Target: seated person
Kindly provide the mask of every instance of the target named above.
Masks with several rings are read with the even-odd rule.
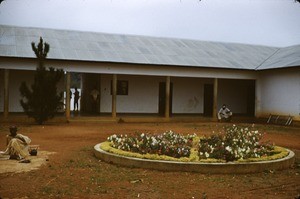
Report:
[[[21,160],[20,162],[29,163],[30,161],[26,159],[29,155],[29,151],[28,150],[31,139],[28,137],[21,134],[17,134],[17,127],[15,126],[11,126],[10,129],[10,135],[7,135],[7,141],[6,139],[7,145],[7,147],[5,151],[1,153],[4,155],[9,155],[10,157],[10,159],[14,159]]]
[[[221,121],[223,119],[226,121],[231,121],[232,113],[226,106],[226,104],[223,104],[222,108],[219,110],[218,115],[218,121]]]

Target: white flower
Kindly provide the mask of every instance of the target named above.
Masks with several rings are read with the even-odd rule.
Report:
[[[230,152],[232,151],[231,147],[229,146],[228,145],[225,149]]]
[[[205,152],[205,157],[208,158],[209,157],[209,153]]]
[[[239,146],[238,150],[239,155],[242,151],[240,147]]]
[[[248,146],[246,153],[249,153],[250,152],[250,148]]]

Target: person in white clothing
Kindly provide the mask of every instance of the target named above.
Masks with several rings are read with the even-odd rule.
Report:
[[[29,144],[31,143],[31,139],[30,138],[26,136],[21,134],[17,134],[17,130],[18,130],[16,126],[11,126],[10,129],[10,133],[11,134],[7,135],[6,140],[7,147],[5,151],[0,153],[3,155],[9,155],[10,159],[22,160],[20,162],[24,163],[28,163],[31,161],[26,159],[30,154],[29,153]]]
[[[97,112],[97,104],[99,103],[99,99],[100,93],[96,88],[95,86],[94,89],[90,92],[92,104],[92,112],[96,114]]]
[[[226,107],[226,104],[223,104],[222,108],[219,110],[218,115],[218,121],[222,121],[223,120],[227,121],[231,121],[232,115],[232,113],[229,108]]]

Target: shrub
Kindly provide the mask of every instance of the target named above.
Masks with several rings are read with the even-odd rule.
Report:
[[[60,81],[63,76],[63,70],[55,69],[51,67],[47,70],[44,65],[47,55],[50,49],[50,44],[44,43],[42,38],[40,38],[40,43],[36,46],[34,42],[32,42],[32,48],[37,57],[38,65],[35,72],[33,84],[31,86],[27,86],[26,82],[22,82],[22,83],[19,89],[22,97],[20,101],[22,107],[27,115],[35,120],[38,124],[42,124],[49,119],[53,118],[58,111],[64,106],[62,101],[63,97],[63,92],[58,93],[57,85]]]
[[[113,135],[107,138],[111,142],[112,147],[126,151],[136,152],[137,153],[144,154],[148,153],[151,154],[166,155],[172,157],[178,158],[183,157],[190,157],[190,150],[192,146],[193,139],[196,135],[191,135],[183,136],[175,133],[171,131],[169,131],[162,134],[153,135],[142,133],[135,136],[129,137],[126,135]]]
[[[206,159],[209,158],[222,159],[226,161],[232,161],[241,159],[256,158],[269,155],[274,148],[268,143],[261,143],[262,136],[263,135],[256,130],[251,130],[248,128],[239,127],[234,125],[225,130],[225,133],[216,134],[211,136],[212,137],[204,138],[200,139],[199,144],[199,150],[198,148],[200,158]]]

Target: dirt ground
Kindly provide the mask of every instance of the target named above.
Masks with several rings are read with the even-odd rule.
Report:
[[[32,139],[32,144],[40,144],[40,150],[57,153],[48,156],[48,161],[38,169],[22,173],[10,172],[0,173],[0,198],[203,198],[298,198],[300,194],[300,169],[299,165],[300,145],[300,128],[264,125],[257,125],[258,130],[266,133],[265,140],[269,140],[277,145],[289,148],[296,152],[297,160],[293,168],[281,171],[271,171],[267,169],[262,173],[238,175],[218,175],[183,172],[165,172],[161,171],[122,167],[103,162],[95,158],[93,154],[93,145],[103,141],[111,134],[131,134],[137,132],[161,133],[167,130],[172,130],[182,134],[194,133],[201,135],[208,135],[221,129],[228,124],[212,123],[97,123],[81,123],[57,124],[50,124],[42,126],[24,124],[19,125],[19,133],[27,135]],[[0,129],[0,150],[5,150],[5,136],[8,132],[9,124],[1,124]]]

